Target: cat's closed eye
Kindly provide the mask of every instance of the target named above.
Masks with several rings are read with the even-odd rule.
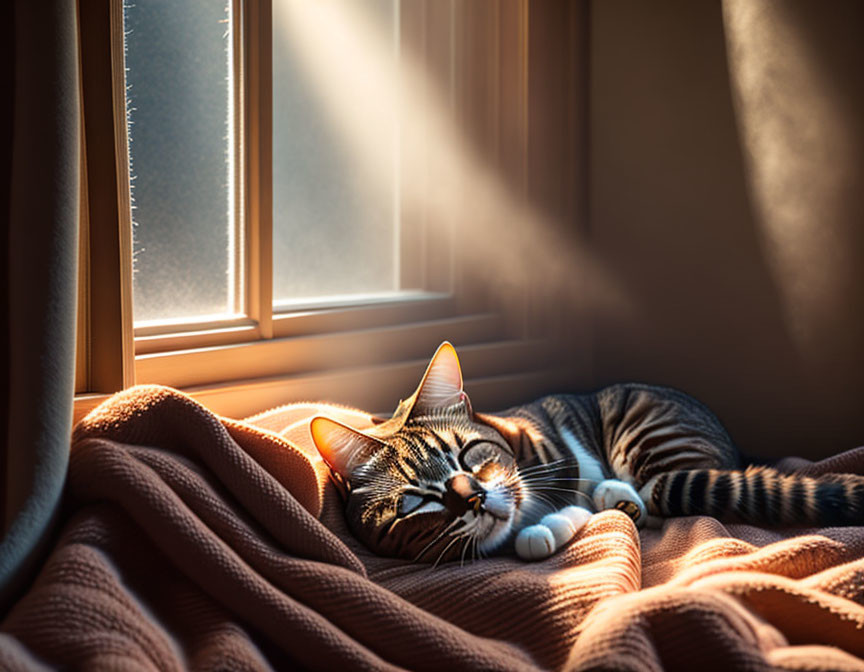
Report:
[[[440,512],[444,510],[444,506],[442,502],[428,495],[424,496],[409,493],[403,495],[400,506],[400,511],[401,515],[414,515],[424,513]]]
[[[467,471],[475,469],[488,462],[498,462],[501,458],[502,448],[496,444],[486,439],[477,439],[466,445],[459,454],[459,460],[460,466]]]

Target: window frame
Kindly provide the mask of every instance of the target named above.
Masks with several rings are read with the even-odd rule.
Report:
[[[238,266],[244,273],[242,302],[246,315],[212,321],[192,319],[165,322],[157,325],[134,326],[135,355],[207,344],[231,344],[298,335],[309,332],[310,313],[327,312],[331,319],[339,314],[344,329],[358,328],[369,320],[369,315],[379,314],[379,305],[403,306],[411,302],[450,298],[454,293],[453,264],[448,253],[449,241],[418,240],[417,234],[405,240],[407,231],[417,231],[416,222],[397,221],[401,246],[399,270],[402,288],[382,297],[361,295],[334,302],[324,297],[320,302],[311,297],[298,306],[280,310],[274,303],[273,273],[272,74],[272,0],[235,0],[234,31],[235,110],[239,111],[235,120],[237,178],[235,182],[235,199],[239,206],[244,242],[243,259]],[[405,24],[422,24],[424,12],[417,12],[417,3],[406,3]],[[447,263],[442,272],[434,273],[429,270],[443,257]],[[397,14],[397,22],[403,18],[401,8]]]
[[[385,302],[322,307],[275,314],[272,309],[272,177],[271,0],[241,0],[235,37],[242,44],[235,67],[242,99],[241,144],[243,223],[246,233],[246,318],[161,328],[132,326],[132,251],[127,159],[122,0],[79,1],[83,115],[82,214],[79,295],[79,333],[74,417],[76,421],[113,393],[140,382],[177,386],[221,414],[239,417],[294,399],[324,398],[381,411],[378,392],[366,390],[357,376],[374,375],[377,384],[408,392],[437,341],[451,339],[476,362],[468,371],[474,391],[516,379],[523,390],[544,389],[555,375],[549,362],[549,334],[543,335],[528,320],[539,310],[528,289],[504,311],[466,276],[454,244],[444,251],[432,244],[424,226],[410,227],[419,237],[401,237],[402,252],[422,249],[420,264],[401,264],[405,274],[427,269],[404,284],[421,286],[419,290]],[[400,40],[408,40],[421,55],[442,66],[441,26],[447,29],[449,103],[456,121],[475,134],[484,152],[512,177],[511,182],[522,195],[529,194],[529,20],[529,0],[475,4],[449,0],[400,1]],[[477,79],[465,74],[467,65],[480,62],[491,85],[477,95]],[[340,346],[358,356],[331,366],[323,354]],[[508,104],[509,119],[502,119],[501,102]],[[448,260],[444,272],[435,272],[442,258]],[[505,59],[502,44],[515,44]]]

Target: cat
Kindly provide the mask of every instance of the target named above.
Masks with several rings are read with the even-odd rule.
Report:
[[[400,402],[394,416],[362,431],[323,416],[314,417],[309,425],[313,441],[344,498],[347,523],[355,535],[373,552],[419,562],[512,553],[525,560],[543,560],[568,544],[594,512],[614,508],[623,511],[639,527],[659,524],[664,517],[701,514],[759,524],[864,525],[864,476],[828,475],[815,478],[782,474],[770,468],[750,466],[742,470],[742,460],[719,420],[701,403],[678,390],[641,384],[617,384],[586,395],[552,395],[498,414],[475,413],[463,387],[458,355],[447,341],[438,348],[413,396]]]

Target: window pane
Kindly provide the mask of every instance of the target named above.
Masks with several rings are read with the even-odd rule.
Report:
[[[277,305],[295,301],[397,291],[398,205],[396,201],[396,161],[395,69],[398,59],[398,0],[350,0],[332,3],[320,3],[307,0],[273,0],[273,186],[274,300]],[[357,151],[364,141],[375,145],[379,170],[372,170]],[[367,116],[374,122],[358,129],[358,122]],[[374,50],[356,48],[373,40]],[[371,115],[369,105],[382,106]]]
[[[235,171],[233,31],[230,0],[132,0],[125,4],[127,103],[129,114],[129,145],[133,208],[134,266],[134,317],[137,326],[144,322],[223,317],[240,312],[240,245],[235,197]]]

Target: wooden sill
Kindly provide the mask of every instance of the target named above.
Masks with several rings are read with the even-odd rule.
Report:
[[[457,346],[499,340],[505,330],[502,318],[495,314],[479,314],[390,327],[294,338],[273,339],[234,345],[140,355],[135,362],[136,382],[165,384],[180,388],[215,384],[245,379],[257,379],[310,373],[354,366],[376,365],[429,357],[443,340],[450,340]]]
[[[293,311],[274,315],[272,321],[272,336],[279,338],[314,335],[432,320],[454,315],[457,309],[455,300],[451,295],[418,291],[377,304],[348,305]],[[265,338],[258,323],[250,318],[210,323],[191,323],[184,325],[149,326],[135,329],[135,354],[140,355],[245,343]]]
[[[381,413],[391,412],[400,399],[412,393],[428,362],[428,354],[422,358],[326,371],[252,379],[247,378],[223,383],[181,387],[184,391],[217,414],[238,418],[246,417],[280,405],[302,401],[326,401],[344,404]],[[496,410],[532,399],[539,394],[557,391],[560,384],[560,369],[554,368],[549,360],[550,344],[544,340],[521,341],[470,344],[459,348],[466,382],[465,387],[477,409]],[[74,419],[76,423],[111,395],[80,395],[75,398]]]

